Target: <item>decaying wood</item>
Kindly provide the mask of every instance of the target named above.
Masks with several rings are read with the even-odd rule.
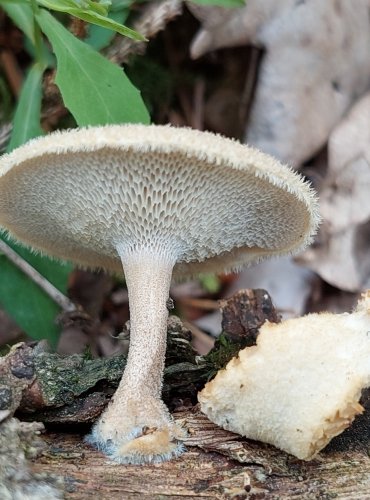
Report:
[[[14,347],[8,355],[0,359],[0,411],[6,411],[13,414],[20,405],[23,395],[32,385],[35,379],[35,375],[32,360],[32,354],[34,345],[28,345],[21,343]]]
[[[259,329],[266,320],[275,323],[279,322],[280,318],[274,307],[270,296],[264,289],[246,289],[238,292],[229,299],[220,301],[222,313],[222,330],[232,339],[236,341],[241,341],[246,347],[255,344]]]
[[[29,419],[52,423],[84,423],[94,421],[103,411],[119,383],[127,360],[124,355],[101,359],[92,359],[81,355],[61,356],[49,351],[45,342],[28,344],[21,343],[13,347],[7,356],[0,360],[0,410],[10,410],[13,415],[16,409],[23,419]],[[208,379],[228,362],[243,347],[250,345],[251,339],[250,334],[255,339],[258,326],[266,320],[277,321],[277,316],[268,293],[263,290],[245,290],[237,294],[232,298],[222,303],[226,333],[216,343],[215,347],[204,357],[197,356],[191,344],[192,337],[191,333],[176,316],[169,316],[167,333],[168,337],[163,392],[163,398],[172,410],[184,401],[197,402],[197,393]],[[239,331],[236,336],[236,317],[240,317],[245,334]],[[123,341],[129,340],[129,330],[121,336]]]
[[[224,335],[215,348],[200,364],[190,344],[191,336],[178,318],[171,317],[168,330],[168,348],[164,395],[167,401],[176,410],[172,415],[186,431],[185,443],[187,450],[182,456],[172,461],[148,466],[118,465],[85,443],[81,434],[47,432],[44,436],[46,446],[36,445],[37,453],[30,453],[32,463],[27,462],[20,451],[21,478],[20,485],[6,466],[15,455],[15,446],[5,447],[7,440],[20,444],[24,436],[25,449],[34,449],[27,431],[38,432],[43,428],[38,424],[17,424],[17,420],[10,418],[18,404],[32,421],[41,418],[44,422],[63,423],[92,422],[104,408],[120,377],[125,363],[124,356],[102,360],[90,360],[77,355],[64,357],[48,352],[43,343],[19,344],[0,362],[0,442],[2,459],[0,470],[8,498],[12,499],[19,489],[24,495],[25,478],[34,485],[39,499],[43,498],[37,488],[49,487],[47,499],[61,498],[61,489],[65,499],[157,499],[182,499],[187,500],[199,498],[220,499],[322,499],[337,498],[358,500],[369,498],[370,484],[370,391],[365,392],[361,402],[366,410],[342,435],[334,439],[330,444],[313,462],[303,462],[269,445],[250,441],[218,427],[201,414],[198,407],[190,405],[199,383],[203,383],[211,369],[227,361],[240,341],[251,341],[250,333],[263,318],[278,319],[266,291],[248,290],[238,294],[223,306],[226,311],[225,324],[241,326],[234,318],[243,313],[242,325],[246,334],[237,329],[237,343]],[[14,437],[9,439],[10,430]]]
[[[93,422],[104,409],[120,381],[126,362],[126,356],[118,356],[106,359],[90,359],[81,355],[63,356],[49,352],[45,343],[35,343],[28,345],[22,343],[13,347],[8,355],[2,358],[0,366],[0,410],[22,413],[22,418],[57,423]],[[195,353],[190,343],[191,335],[183,326],[179,318],[171,317],[168,327],[168,346],[163,393],[164,398],[169,404],[172,398],[189,398],[194,400],[199,389],[208,377],[209,368],[206,362],[197,363]]]
[[[234,434],[224,431],[211,423],[195,409],[180,410],[174,417],[187,429],[189,437],[186,442],[187,451],[176,460],[154,465],[139,466],[114,464],[101,454],[84,443],[80,435],[48,433],[45,437],[48,447],[32,465],[32,472],[50,474],[64,478],[65,499],[86,499],[90,498],[109,499],[182,499],[187,500],[200,498],[217,499],[269,499],[273,500],[290,499],[328,499],[332,498],[353,500],[369,498],[370,484],[370,458],[366,450],[347,445],[339,451],[332,449],[320,454],[316,460],[309,462],[300,461],[267,445],[245,440]]]
[[[30,423],[20,422],[14,418],[7,419],[5,413],[7,412],[0,412],[0,446],[0,498],[3,500],[54,500],[63,498],[64,484],[63,478],[47,473],[36,473],[31,471],[28,459],[35,459],[40,456],[46,445],[39,435],[43,428],[42,424],[35,422]]]

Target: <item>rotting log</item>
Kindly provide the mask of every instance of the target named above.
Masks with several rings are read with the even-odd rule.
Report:
[[[29,465],[32,478],[51,478],[58,487],[62,484],[65,499],[87,499],[91,497],[102,499],[193,499],[198,498],[221,499],[332,499],[370,499],[370,391],[364,392],[361,402],[365,409],[364,414],[356,418],[354,424],[336,439],[313,461],[303,462],[270,446],[244,439],[213,424],[193,405],[197,391],[204,383],[211,373],[224,365],[239,349],[254,342],[256,329],[266,319],[273,321],[278,319],[266,291],[242,291],[221,306],[228,319],[222,323],[226,331],[210,354],[199,360],[190,346],[190,334],[177,318],[170,319],[164,393],[167,402],[175,411],[174,416],[187,431],[186,453],[176,460],[160,464],[144,466],[117,465],[85,443],[82,434],[73,434],[68,426],[47,431],[44,436],[46,445]],[[79,356],[62,357],[47,351],[43,342],[29,345],[20,344],[0,361],[0,409],[11,415],[17,408],[22,410],[22,418],[61,424],[93,421],[103,410],[121,376],[125,363],[124,357],[101,360],[93,360]]]
[[[0,360],[0,410],[8,410],[12,415],[16,412],[23,419],[57,423],[84,423],[94,421],[104,409],[120,380],[126,363],[126,357],[122,355],[103,359],[93,359],[79,355],[63,356],[50,352],[45,342],[27,344],[23,343],[14,346],[8,354]],[[207,379],[210,369],[206,361],[197,362],[196,355],[191,345],[191,333],[184,328],[180,320],[173,316],[168,322],[168,349],[166,361],[165,380],[163,390],[165,400],[169,403],[173,400],[196,399],[196,393]]]
[[[158,500],[187,500],[200,498],[217,499],[269,499],[273,500],[290,499],[343,499],[354,500],[370,498],[370,458],[364,442],[360,446],[354,445],[353,439],[347,440],[347,445],[336,451],[334,442],[330,449],[323,452],[313,461],[303,462],[270,446],[243,439],[212,424],[195,408],[175,412],[175,418],[188,430],[187,451],[176,460],[159,464],[142,466],[118,465],[107,460],[105,456],[85,444],[79,434],[48,433],[45,437],[47,448],[31,467],[33,473],[42,473],[64,478],[65,499],[85,499],[94,498],[116,500],[132,500],[140,498]]]
[[[0,359],[0,410],[9,410],[12,414],[16,411],[22,420],[34,420],[49,423],[85,423],[94,421],[102,412],[113,394],[121,378],[126,362],[124,355],[102,359],[91,359],[87,356],[78,355],[62,356],[51,352],[45,342],[28,344],[22,343],[13,347],[7,356]],[[195,403],[198,390],[202,388],[205,382],[228,362],[242,348],[255,342],[258,329],[265,320],[274,321],[279,320],[268,293],[263,290],[244,290],[220,304],[224,316],[223,325],[226,331],[222,334],[209,354],[202,357],[197,356],[191,345],[191,333],[176,316],[170,316],[168,323],[166,366],[164,376],[163,397],[171,410],[187,401]]]

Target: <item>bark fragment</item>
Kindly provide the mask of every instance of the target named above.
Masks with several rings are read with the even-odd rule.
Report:
[[[255,345],[259,329],[266,320],[273,323],[280,323],[280,318],[273,305],[270,295],[264,289],[246,289],[238,292],[229,299],[220,301],[222,316],[222,329],[232,340],[241,342],[245,346]]]

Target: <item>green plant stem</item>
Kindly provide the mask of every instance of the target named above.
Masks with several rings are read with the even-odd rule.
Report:
[[[46,62],[44,58],[44,54],[42,48],[42,34],[39,26],[37,22],[36,17],[40,10],[35,0],[31,0],[31,5],[33,13],[33,24],[34,34],[35,52],[36,60],[42,67],[46,67]]]

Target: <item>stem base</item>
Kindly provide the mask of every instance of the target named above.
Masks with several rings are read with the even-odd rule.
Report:
[[[182,440],[185,436],[185,431],[174,422],[165,404],[157,398],[149,397],[142,401],[128,400],[124,403],[119,405],[112,404],[101,417],[86,440],[91,444],[108,455],[112,459],[119,463],[141,464],[148,463],[157,463],[180,455],[185,450]]]
[[[183,432],[173,421],[166,406],[161,399],[162,385],[166,345],[168,311],[166,305],[168,298],[172,271],[175,260],[173,256],[162,249],[144,248],[133,251],[118,247],[125,273],[130,305],[130,345],[125,372],[112,401],[95,426],[88,440],[115,460],[121,463],[150,463],[164,460],[180,454],[183,447],[179,440]]]

